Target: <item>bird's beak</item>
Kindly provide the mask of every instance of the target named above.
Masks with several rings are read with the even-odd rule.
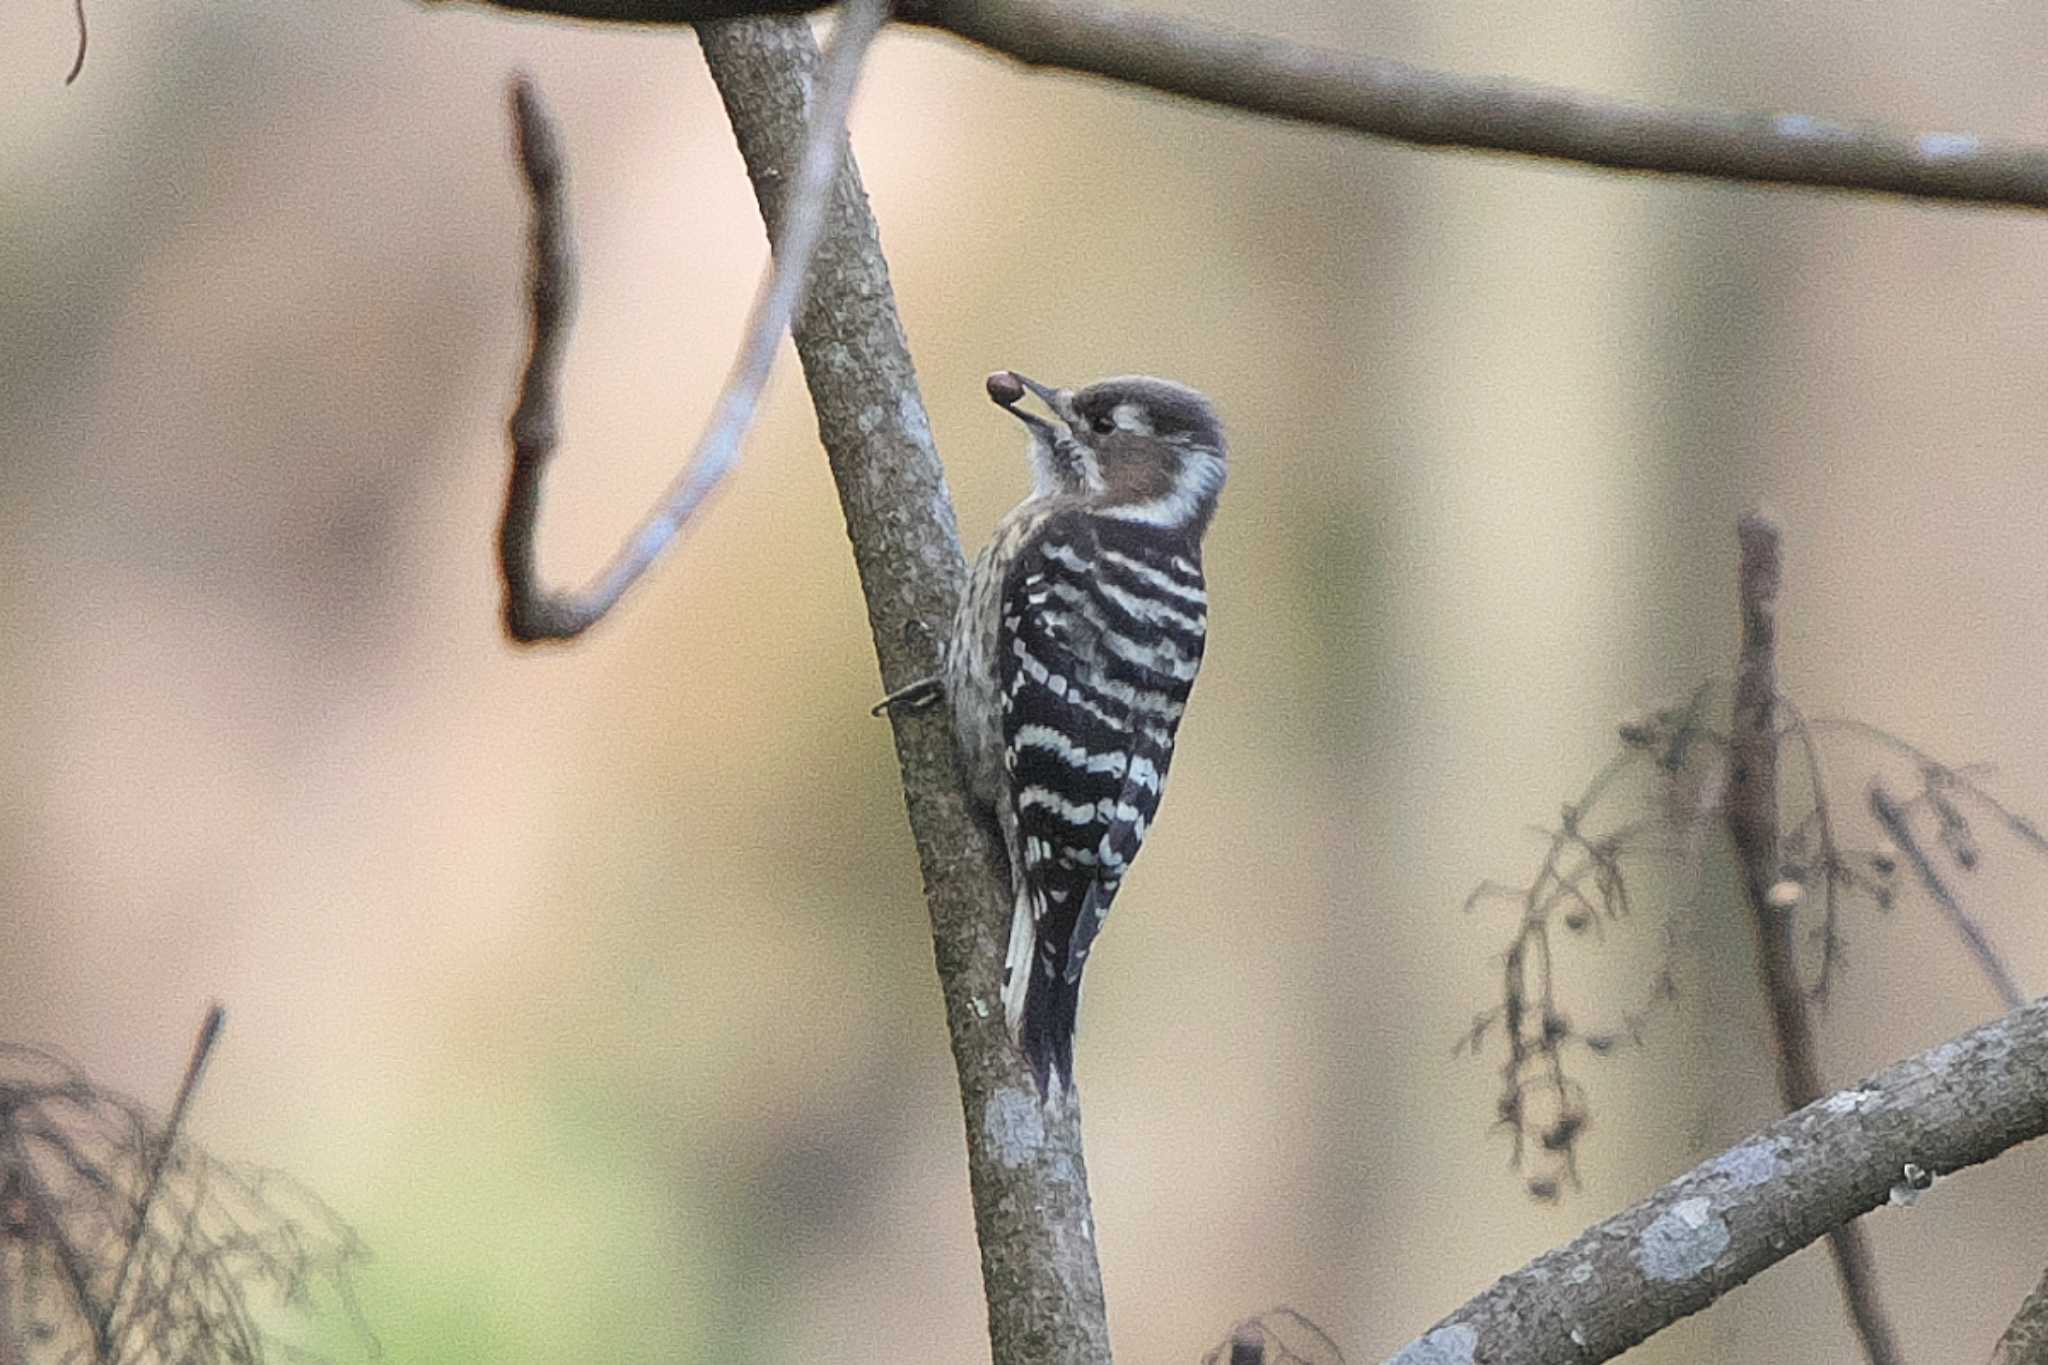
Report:
[[[1060,421],[1072,429],[1071,391],[1052,389],[1013,371],[996,371],[987,377],[986,386],[991,400],[1022,421],[1038,435],[1050,442],[1055,434],[1052,424],[1033,413],[1019,409],[1016,405],[1029,393],[1045,404]]]

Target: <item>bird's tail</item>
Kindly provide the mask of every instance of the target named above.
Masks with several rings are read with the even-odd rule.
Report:
[[[1038,940],[1035,908],[1029,890],[1019,888],[1006,958],[1002,996],[1009,1030],[1032,1067],[1041,1099],[1050,1101],[1058,1087],[1071,1086],[1073,1074],[1073,1040],[1078,1010],[1079,982],[1070,982]]]

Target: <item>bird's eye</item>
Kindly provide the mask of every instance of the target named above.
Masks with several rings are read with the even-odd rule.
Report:
[[[1116,424],[1113,418],[1106,414],[1102,414],[1094,418],[1091,423],[1092,429],[1099,434],[1108,434],[1116,429]]]

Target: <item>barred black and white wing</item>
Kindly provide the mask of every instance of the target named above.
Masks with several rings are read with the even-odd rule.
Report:
[[[1091,946],[1156,814],[1181,717],[1202,655],[1208,609],[1197,549],[1188,537],[1149,524],[1070,512],[1049,519],[1012,562],[1004,583],[997,646],[1007,787],[1015,822],[1017,900],[1003,991],[1008,1020],[1047,1095],[1054,1077],[1069,1083],[1080,980]]]

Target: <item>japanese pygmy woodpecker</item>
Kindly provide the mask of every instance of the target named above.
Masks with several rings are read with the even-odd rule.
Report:
[[[1007,1021],[1046,1098],[1073,1081],[1073,1040],[1082,970],[1112,902],[1157,813],[1181,717],[1203,654],[1208,616],[1200,549],[1226,475],[1225,441],[1214,408],[1200,393],[1173,382],[1141,376],[1108,379],[1079,390],[1055,389],[1003,370],[986,381],[990,397],[1026,425],[1036,487],[1000,524],[973,568],[945,653],[941,679],[970,793],[1001,832],[1015,900],[1002,994]],[[1029,391],[1050,410],[1052,421],[1017,407]]]

